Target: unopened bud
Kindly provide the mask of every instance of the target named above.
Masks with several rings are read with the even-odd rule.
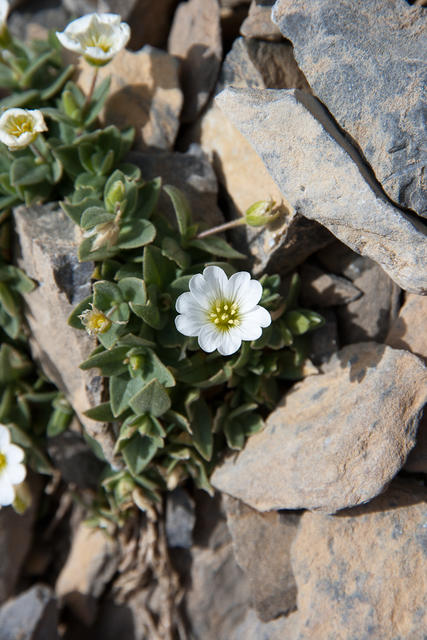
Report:
[[[105,204],[108,210],[112,212],[116,211],[116,208],[121,204],[125,197],[126,191],[125,186],[121,180],[116,180],[111,186],[108,191],[105,197]]]
[[[69,90],[65,90],[62,95],[62,102],[64,110],[67,116],[73,120],[79,120],[81,114],[81,110],[74,97],[73,93]]]
[[[279,211],[273,212],[276,202],[270,199],[271,200],[264,200],[256,202],[247,209],[245,213],[245,219],[247,224],[254,227],[264,226],[277,218],[279,214]]]
[[[144,356],[142,355],[131,355],[129,359],[129,364],[132,370],[134,371],[141,370],[144,364]]]

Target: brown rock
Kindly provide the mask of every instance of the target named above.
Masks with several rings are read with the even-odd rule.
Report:
[[[292,635],[282,637],[303,640],[330,638],[345,640],[352,638],[401,638],[417,640],[424,637],[427,626],[427,604],[426,591],[423,587],[427,570],[426,540],[427,490],[414,483],[395,482],[387,492],[370,503],[345,512],[336,517],[307,512],[302,515],[300,526],[292,550],[292,561],[298,588],[298,611],[294,616],[295,624]]]
[[[311,95],[300,91],[268,91],[256,89],[238,89],[230,87],[217,96],[216,102],[253,147],[260,157],[287,199],[296,210],[327,227],[332,233],[355,251],[376,261],[399,286],[414,293],[427,293],[427,265],[425,259],[426,229],[421,219],[408,215],[387,201],[370,174],[359,154],[338,129],[328,114]]]
[[[170,54],[179,58],[181,62],[180,77],[184,95],[184,103],[181,115],[181,121],[186,123],[194,121],[206,103],[215,86],[220,66],[222,55],[222,47],[220,25],[220,12],[217,0],[189,0],[188,2],[180,4],[175,14],[168,42],[168,50]]]
[[[336,306],[346,304],[360,298],[362,292],[350,282],[344,278],[335,275],[326,273],[314,265],[308,264],[304,264],[300,269],[300,273],[302,280],[301,294],[300,298],[302,304],[308,306],[313,305],[323,307]]]
[[[245,447],[239,454],[229,457],[217,468],[212,477],[212,484],[218,489],[242,500],[252,507],[261,511],[304,508],[321,510],[330,513],[368,501],[380,493],[404,464],[407,454],[414,447],[416,431],[427,396],[427,370],[421,361],[412,354],[374,343],[362,343],[343,348],[325,368],[325,374],[310,377],[295,385],[269,417],[264,430],[250,438]]]
[[[339,322],[340,335],[343,344],[358,342],[368,340],[384,341],[397,315],[400,301],[401,290],[376,263],[366,258],[358,258],[357,267],[361,274],[353,278],[353,284],[362,292],[362,296],[337,309],[337,315]]]
[[[134,125],[136,132],[136,145],[141,148],[169,149],[173,146],[179,125],[179,118],[183,99],[178,80],[178,62],[167,53],[147,45],[137,52],[123,50],[106,66],[99,69],[99,83],[105,78],[111,76],[111,83],[109,96],[101,116],[105,123],[117,125],[120,129]],[[88,91],[93,75],[93,68],[82,59],[79,59],[79,84],[84,92]]]
[[[96,616],[97,600],[116,571],[119,563],[119,555],[117,542],[108,537],[106,533],[99,529],[91,529],[83,523],[78,528],[73,538],[71,550],[65,565],[58,577],[55,588],[57,597],[69,606],[77,617],[87,625],[92,624]]]
[[[250,38],[257,38],[265,40],[278,41],[282,40],[282,36],[280,31],[276,25],[271,21],[271,11],[274,4],[275,0],[252,0],[249,10],[248,16],[241,26],[240,31],[241,35]]]
[[[248,578],[252,600],[259,618],[265,622],[286,614],[296,608],[296,586],[291,566],[290,547],[296,533],[300,516],[296,514],[259,513],[242,502],[224,495],[224,505],[227,516],[227,522],[233,541],[233,548],[237,562]]]
[[[94,264],[77,262],[77,252],[78,242],[75,237],[76,227],[64,212],[55,204],[16,207],[14,211],[20,254],[17,264],[40,285],[25,297],[28,310],[26,317],[31,330],[31,346],[33,355],[47,375],[66,395],[89,435],[99,443],[108,461],[118,464],[113,455],[115,439],[108,425],[85,418],[82,412],[102,402],[102,379],[94,371],[84,372],[79,369],[80,363],[87,358],[97,343],[83,331],[72,330],[67,324],[67,320],[74,307],[91,293],[91,276]]]

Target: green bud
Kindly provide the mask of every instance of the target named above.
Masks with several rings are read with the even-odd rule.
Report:
[[[62,101],[64,110],[67,116],[74,120],[79,120],[81,114],[81,110],[74,97],[72,92],[69,90],[65,90],[62,95]]]
[[[129,364],[132,370],[135,371],[142,369],[142,368],[144,364],[144,356],[142,355],[131,355],[129,359]]]
[[[121,501],[125,499],[129,499],[136,486],[132,479],[128,475],[120,479],[116,486],[115,491],[117,498]]]
[[[105,197],[105,203],[107,210],[113,212],[116,210],[117,206],[121,204],[125,197],[126,192],[125,187],[122,181],[118,180],[112,184]]]
[[[262,226],[271,222],[277,218],[279,214],[278,210],[273,214],[273,209],[276,203],[272,199],[263,201],[265,200],[256,202],[247,209],[245,213],[245,219],[247,224],[254,227]]]

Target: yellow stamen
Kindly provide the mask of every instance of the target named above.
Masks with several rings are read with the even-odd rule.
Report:
[[[6,469],[7,463],[7,459],[5,455],[6,454],[0,453],[0,472],[4,470],[5,467]]]

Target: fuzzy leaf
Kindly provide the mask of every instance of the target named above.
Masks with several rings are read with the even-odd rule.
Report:
[[[190,421],[193,437],[193,441],[196,448],[205,460],[210,460],[212,456],[213,450],[212,417],[210,410],[204,398],[200,397],[199,392],[192,391],[187,397],[185,404],[187,414]]]
[[[189,242],[189,246],[199,249],[213,255],[233,259],[246,259],[247,256],[237,251],[223,239],[214,235],[204,238],[198,239],[194,239]]]
[[[144,249],[143,270],[143,277],[146,285],[154,284],[161,290],[165,289],[169,283],[175,276],[175,270],[173,264],[170,260],[163,256],[161,251],[158,247],[148,246]]]
[[[191,224],[191,211],[189,203],[182,191],[171,185],[165,185],[164,190],[171,199],[174,209],[177,221],[178,227],[181,237],[186,237],[189,225]]]
[[[149,437],[136,434],[123,446],[122,453],[128,467],[132,474],[137,475],[144,469],[156,454],[158,447],[156,441]]]
[[[93,420],[101,422],[111,422],[115,420],[115,417],[111,410],[110,402],[105,402],[100,404],[95,407],[91,408],[84,412],[84,415]]]
[[[155,378],[142,389],[132,397],[129,403],[134,412],[138,414],[142,414],[149,413],[156,417],[158,417],[164,413],[170,408],[171,404],[169,396],[163,386]]]

